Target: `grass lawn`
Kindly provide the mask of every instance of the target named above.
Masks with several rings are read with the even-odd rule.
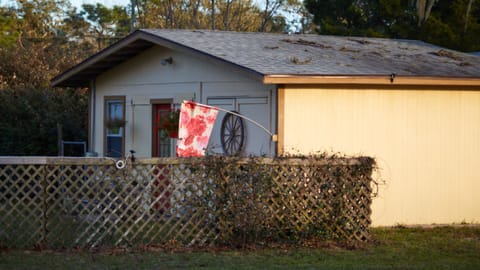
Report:
[[[275,249],[268,249],[253,251],[205,252],[170,253],[166,252],[136,252],[116,254],[76,253],[71,252],[63,253],[20,251],[5,251],[0,253],[0,269],[263,269],[436,269],[480,269],[480,226],[473,227],[467,226],[457,226],[455,227],[416,228],[376,228],[372,230],[375,241],[363,248],[354,250],[349,250],[337,248],[313,249],[293,249],[289,250]]]

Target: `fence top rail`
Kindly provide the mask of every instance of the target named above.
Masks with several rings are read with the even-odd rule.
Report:
[[[115,165],[115,162],[120,159],[116,159],[107,157],[64,157],[30,156],[0,156],[0,165],[23,165],[21,164],[39,165]],[[224,159],[240,164],[244,164],[254,162],[269,165],[295,165],[299,166],[306,165],[341,165],[345,166],[358,165],[362,164],[362,159],[369,159],[368,157],[338,158],[333,159],[325,158],[309,158],[287,157],[273,158],[259,157],[249,158],[227,157],[221,157]],[[206,164],[217,161],[208,157],[182,158],[169,157],[167,158],[136,158],[133,164],[136,165],[155,165],[162,164],[166,165],[191,164]]]

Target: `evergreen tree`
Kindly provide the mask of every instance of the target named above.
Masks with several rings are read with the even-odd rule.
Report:
[[[315,23],[320,34],[346,35],[373,36],[392,38],[398,38],[417,39],[454,49],[465,51],[480,51],[480,0],[455,0],[451,1],[439,0],[317,0],[305,0],[305,5],[308,11],[312,13]]]

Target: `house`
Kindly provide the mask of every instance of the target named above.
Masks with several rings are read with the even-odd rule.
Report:
[[[275,142],[269,134],[248,122],[244,123],[242,135],[244,142],[239,153],[271,156],[292,153],[314,153],[318,151],[330,151],[353,155],[367,155],[377,159],[381,183],[378,197],[373,201],[372,225],[480,222],[480,169],[480,58],[416,41],[371,38],[226,32],[217,31],[144,29],[137,31],[54,78],[52,82],[54,86],[90,87],[90,112],[89,149],[102,155],[121,156],[129,149],[136,149],[138,156],[173,156],[175,140],[163,137],[157,122],[184,99],[234,110],[253,119],[279,137]],[[220,135],[225,114],[219,114],[209,145],[209,152],[223,153]],[[107,126],[109,119],[124,119],[125,125],[115,128]]]

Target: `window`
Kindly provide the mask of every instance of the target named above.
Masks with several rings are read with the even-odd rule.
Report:
[[[105,107],[104,128],[105,132],[104,149],[105,156],[114,157],[122,157],[124,154],[124,148],[125,126],[125,97],[123,96],[121,97],[105,97],[105,101],[104,105]]]

